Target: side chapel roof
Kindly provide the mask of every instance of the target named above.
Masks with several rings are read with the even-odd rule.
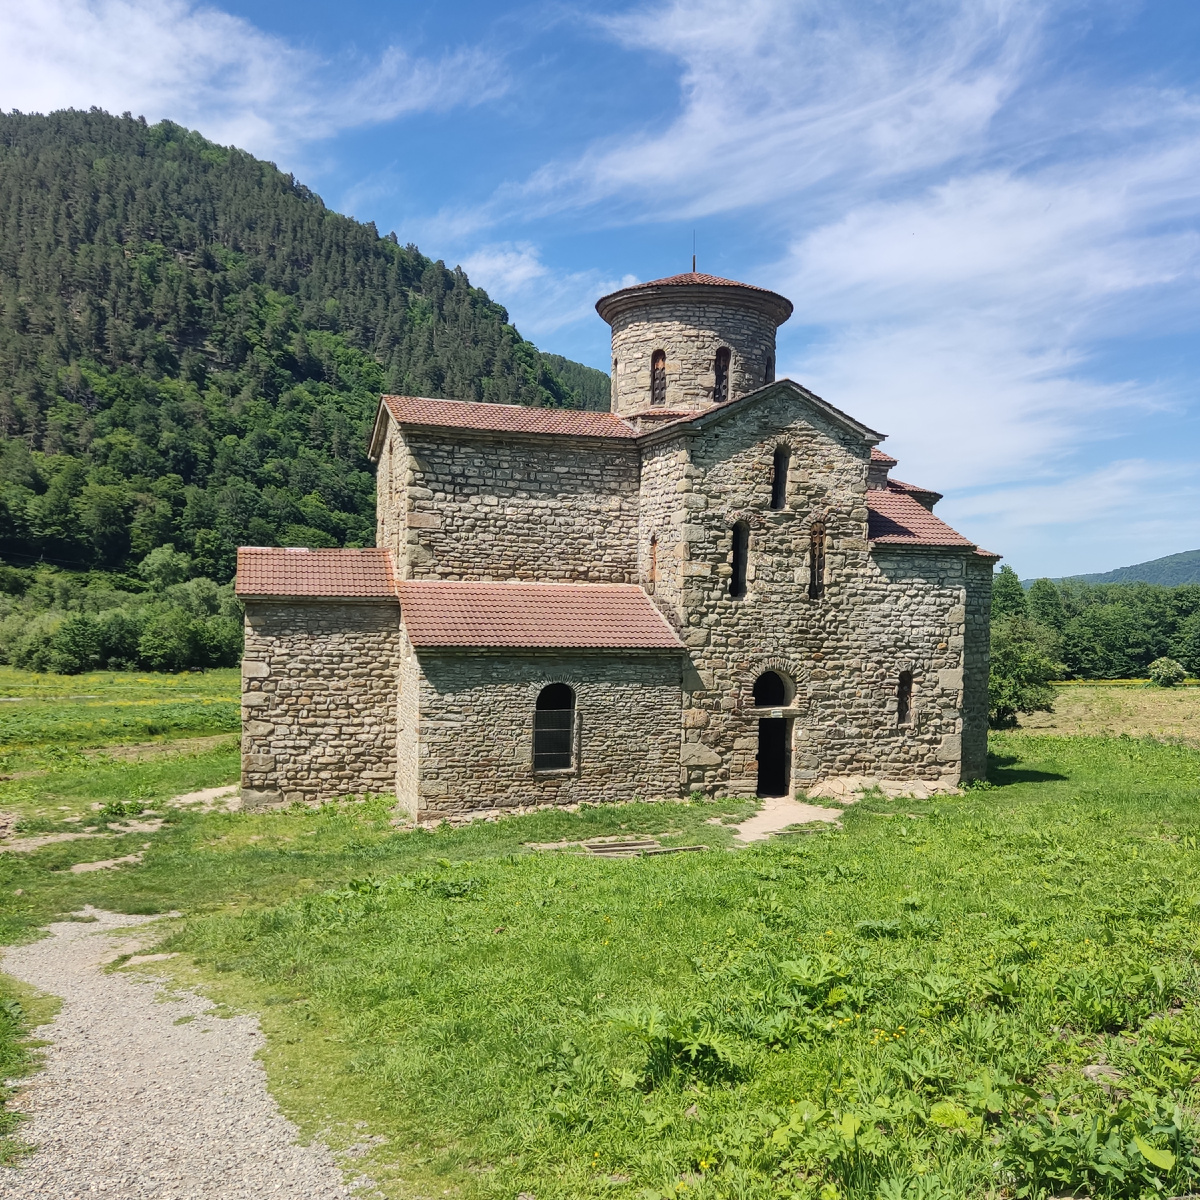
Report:
[[[683,644],[640,586],[632,585],[596,585],[430,581],[406,581],[396,584],[406,631],[415,647],[477,647],[481,648],[683,650]]]
[[[311,549],[267,547],[240,547],[237,553],[236,594],[240,597],[342,598],[346,599],[387,600],[395,598],[395,586],[391,555],[386,549],[374,548]]]
[[[395,577],[391,555],[386,549],[315,549],[239,547],[235,593],[243,599],[298,599],[399,601],[405,630],[417,648],[454,647],[548,649],[683,650],[683,644],[643,590],[635,585],[430,581],[399,581]]]
[[[956,547],[973,550],[982,557],[995,558],[1001,557],[981,549],[941,520],[919,501],[910,489],[911,485],[900,485],[889,482],[888,488],[872,489],[867,492],[868,519],[868,535],[871,542],[886,545],[907,546]]]

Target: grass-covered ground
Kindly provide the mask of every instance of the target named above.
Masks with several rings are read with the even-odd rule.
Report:
[[[1017,734],[994,735],[990,786],[926,802],[867,799],[846,813],[843,830],[783,838],[735,852],[721,819],[749,812],[749,802],[589,808],[455,830],[396,831],[382,802],[255,815],[189,814],[157,804],[163,796],[235,777],[232,750],[105,761],[40,777],[41,799],[14,791],[35,777],[0,782],[0,808],[47,811],[46,780],[89,813],[131,768],[165,823],[158,833],[54,844],[32,853],[0,855],[0,940],[26,937],[53,915],[90,903],[127,912],[183,911],[163,932],[180,956],[164,966],[229,1005],[259,1012],[270,1041],[265,1063],[279,1103],[308,1131],[367,1153],[353,1161],[391,1196],[533,1197],[863,1198],[1180,1194],[1199,1188],[1200,1012],[1194,956],[1200,931],[1200,751],[1144,739]],[[529,849],[527,844],[633,831],[663,833],[711,851],[619,862]],[[117,872],[70,875],[70,863],[126,853],[150,842],[143,864]]]

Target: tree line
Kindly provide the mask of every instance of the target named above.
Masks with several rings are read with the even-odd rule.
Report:
[[[1176,662],[1187,674],[1200,675],[1200,585],[1167,586],[1143,583],[1099,584],[1038,579],[1026,590],[1011,567],[1003,566],[994,578],[992,612],[992,661],[990,685],[990,715],[993,725],[1011,725],[1019,712],[1048,711],[1053,700],[1051,681],[1077,679],[1145,679],[1151,677],[1153,665],[1164,660]]]

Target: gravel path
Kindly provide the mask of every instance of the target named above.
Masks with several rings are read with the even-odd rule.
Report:
[[[46,1071],[31,1078],[16,1106],[31,1115],[16,1135],[40,1148],[15,1168],[0,1168],[0,1197],[15,1200],[59,1200],[100,1195],[161,1200],[330,1200],[351,1195],[325,1145],[298,1146],[296,1128],[282,1116],[267,1090],[264,1071],[254,1056],[265,1042],[254,1017],[206,1017],[213,1004],[197,995],[165,998],[159,982],[123,973],[105,974],[103,963],[141,949],[147,938],[132,927],[154,920],[89,910],[98,921],[52,923],[49,938],[5,953],[4,971],[64,1000],[60,1014],[38,1034],[53,1044],[46,1050]]]

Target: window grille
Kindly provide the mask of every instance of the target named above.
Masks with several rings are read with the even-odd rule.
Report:
[[[810,530],[810,567],[809,594],[812,599],[818,599],[823,596],[825,589],[826,563],[826,533],[824,521],[817,520],[812,523]]]
[[[729,400],[729,383],[731,352],[728,348],[722,347],[716,351],[714,366],[714,402],[719,404]]]
[[[912,719],[912,704],[913,676],[911,671],[902,671],[899,676],[897,691],[897,724],[902,725],[910,724]]]
[[[567,684],[555,683],[543,688],[537,698],[534,717],[533,766],[534,771],[569,770],[574,764],[575,693]]]
[[[665,351],[657,350],[652,354],[651,365],[651,404],[657,406],[665,405],[666,399],[666,381],[665,364],[666,360]]]

